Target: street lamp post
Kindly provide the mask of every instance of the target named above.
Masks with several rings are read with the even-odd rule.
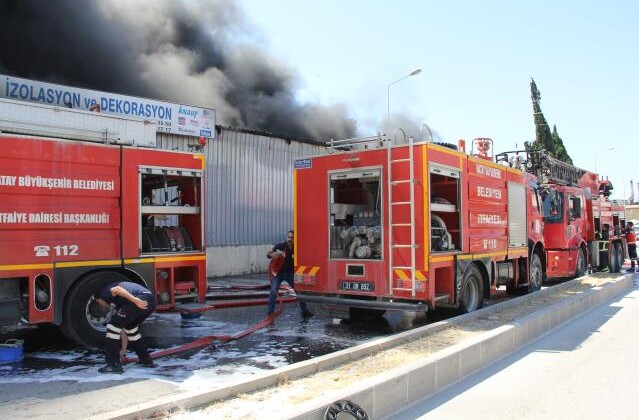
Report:
[[[418,74],[422,72],[421,68],[417,68],[406,75],[388,84],[387,89],[387,118],[390,119],[390,88],[392,85],[397,83],[411,76],[417,75]]]
[[[608,151],[611,151],[615,149],[614,145],[603,150],[601,150],[595,153],[594,162],[594,169],[597,174],[597,156],[600,152],[601,153]]]

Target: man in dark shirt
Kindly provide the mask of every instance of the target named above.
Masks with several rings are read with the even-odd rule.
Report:
[[[141,337],[138,326],[155,310],[155,300],[151,291],[138,284],[130,282],[120,282],[110,284],[94,296],[94,300],[105,312],[113,304],[117,311],[111,318],[106,327],[106,366],[99,369],[99,373],[123,373],[120,357],[121,337],[127,337],[124,341],[130,343],[132,348],[137,354],[139,364],[146,367],[153,367],[154,363],[150,357],[148,350]]]
[[[267,257],[271,259],[269,267],[269,274],[273,276],[271,283],[268,305],[268,314],[272,314],[275,310],[275,304],[277,293],[282,282],[286,281],[294,290],[294,268],[293,264],[294,246],[294,233],[292,230],[288,232],[286,242],[280,243],[274,246],[272,250],[267,253]],[[305,302],[298,299],[303,318],[307,318],[313,315]]]

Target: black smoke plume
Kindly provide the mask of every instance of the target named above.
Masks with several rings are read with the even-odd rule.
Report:
[[[330,107],[298,103],[294,92],[299,86],[295,72],[263,51],[255,41],[256,28],[252,28],[242,10],[233,0],[1,0],[0,5],[0,72],[15,76],[129,95],[155,98],[216,109],[218,124],[246,127],[294,137],[323,141],[333,138],[351,138],[356,132],[355,122],[347,117],[347,110],[341,105]]]

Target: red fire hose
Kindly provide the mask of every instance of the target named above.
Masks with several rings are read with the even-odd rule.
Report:
[[[287,299],[278,299],[279,304],[277,309],[274,313],[270,314],[257,324],[246,330],[232,336],[226,335],[218,335],[204,336],[192,342],[183,344],[179,346],[174,347],[154,352],[150,354],[151,359],[155,359],[191,350],[198,350],[208,346],[214,341],[218,341],[222,344],[239,339],[269,325],[281,314],[282,310],[283,302],[291,300],[291,298]],[[125,357],[123,359],[124,364],[130,363],[139,361],[137,357]]]

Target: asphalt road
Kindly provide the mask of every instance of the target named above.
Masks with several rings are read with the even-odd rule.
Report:
[[[79,347],[70,342],[54,328],[23,327],[3,330],[0,334],[0,343],[9,338],[25,339],[25,357],[22,362],[0,365],[0,413],[7,418],[51,418],[82,419],[119,408],[145,402],[151,396],[169,395],[179,391],[216,388],[223,383],[353,346],[373,338],[385,336],[430,322],[427,317],[415,317],[405,313],[392,312],[379,319],[337,323],[316,307],[312,307],[317,316],[303,321],[297,303],[285,304],[283,313],[272,325],[239,340],[191,352],[158,359],[156,368],[150,369],[127,364],[124,375],[98,374],[97,369],[103,365],[103,352]],[[143,324],[142,333],[152,349],[163,349],[190,342],[206,335],[233,335],[254,325],[265,317],[266,306],[249,307],[214,310],[195,320],[184,320],[176,313],[154,314]]]
[[[319,311],[311,320],[302,320],[297,303],[284,306],[283,314],[270,326],[241,339],[218,346],[210,346],[200,351],[180,354],[158,359],[156,368],[150,369],[127,364],[124,375],[98,374],[97,369],[104,364],[102,351],[90,351],[69,343],[56,329],[31,327],[5,332],[0,338],[21,337],[26,340],[25,357],[22,362],[0,365],[0,413],[2,418],[52,418],[81,419],[144,402],[151,396],[164,396],[178,392],[205,388],[214,389],[223,383],[359,344],[369,339],[387,335],[411,327],[410,320],[398,312],[373,322],[351,323],[335,323]],[[154,349],[161,349],[189,342],[205,335],[233,335],[255,324],[265,316],[265,306],[217,310],[208,313],[198,320],[182,321],[179,314],[154,314],[144,323],[143,334]]]

